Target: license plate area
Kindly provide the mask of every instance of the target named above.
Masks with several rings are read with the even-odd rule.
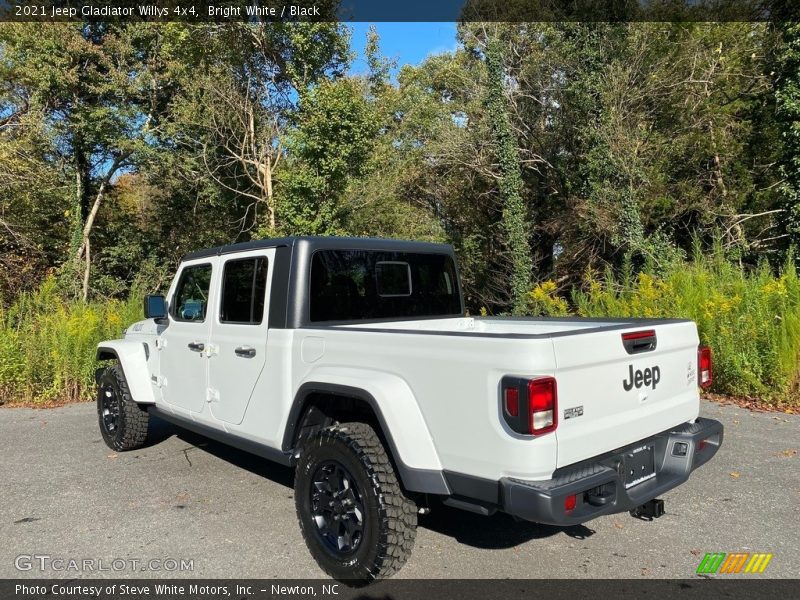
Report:
[[[635,448],[626,453],[624,458],[625,468],[625,488],[629,489],[650,479],[655,477],[655,450],[654,445],[646,445]]]

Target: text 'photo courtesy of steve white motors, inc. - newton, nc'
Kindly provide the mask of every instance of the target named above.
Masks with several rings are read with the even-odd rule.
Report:
[[[115,582],[111,583],[70,581],[53,583],[15,583],[14,592],[17,597],[44,597],[91,598],[119,597],[142,598],[150,596],[164,598],[185,597],[214,599],[227,597],[240,598],[262,594],[277,597],[287,596],[314,597],[338,596],[346,590],[346,586],[339,583],[310,582],[301,584],[295,583],[290,584],[261,582],[257,585],[247,582],[239,583],[227,582],[223,583],[217,582],[160,583],[156,582]]]
[[[132,17],[166,19],[173,18],[211,18],[230,19],[251,17],[263,19],[304,18],[321,17],[321,12],[317,6],[287,4],[271,6],[251,4],[242,6],[230,5],[221,6],[204,4],[200,6],[189,4],[178,4],[167,6],[145,4],[130,6],[94,5],[90,4],[61,6],[46,4],[29,3],[29,4],[14,6],[14,17],[50,19],[72,19],[82,17],[96,18],[111,17]]]
[[[137,599],[152,597],[170,600],[177,598],[203,598],[210,600],[229,598],[268,597],[295,597],[304,598],[349,596],[347,586],[337,582],[326,583],[313,581],[295,582],[270,582],[249,580],[240,582],[200,581],[182,582],[116,581],[112,582],[86,581],[14,583],[14,595],[21,598],[61,597],[67,600],[76,600],[80,598],[118,598],[123,597]]]

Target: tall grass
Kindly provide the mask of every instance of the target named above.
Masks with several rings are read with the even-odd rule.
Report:
[[[688,318],[697,322],[701,343],[712,347],[714,359],[714,380],[712,391],[726,394],[752,396],[773,402],[785,399],[797,382],[800,359],[800,285],[794,264],[788,263],[777,276],[765,264],[751,272],[744,272],[739,265],[725,259],[723,253],[718,250],[708,255],[696,251],[693,261],[670,266],[658,276],[647,273],[618,277],[608,272],[604,276],[588,275],[582,289],[572,290],[569,312],[566,302],[555,294],[555,286],[546,282],[533,289],[530,296],[531,311],[540,314],[561,315],[567,312],[589,317],[667,317]]]
[[[137,294],[132,294],[128,301],[109,300],[87,303],[65,300],[59,292],[55,277],[49,277],[36,292],[21,295],[11,307],[5,310],[0,307],[0,403],[19,403],[44,404],[86,400],[91,398],[94,384],[94,372],[98,365],[95,360],[95,347],[100,340],[119,337],[125,326],[141,318],[141,306]]]
[[[766,265],[748,273],[717,251],[707,255],[696,251],[694,260],[651,272],[618,276],[611,273],[588,275],[582,288],[573,290],[569,301],[558,295],[555,283],[548,281],[536,286],[529,295],[529,311],[534,314],[604,317],[682,317],[697,321],[701,342],[714,350],[714,392],[758,397],[774,402],[789,394],[797,381],[800,358],[800,281],[791,262],[777,276]],[[48,278],[36,292],[21,295],[9,309],[0,309],[0,403],[47,404],[91,399],[94,384],[95,346],[101,340],[119,337],[124,327],[141,318],[140,291],[135,289],[126,301],[108,300],[87,303],[65,300],[59,292],[55,278]]]

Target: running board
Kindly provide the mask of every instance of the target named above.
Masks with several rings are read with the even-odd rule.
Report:
[[[294,466],[294,460],[292,454],[278,450],[260,443],[238,437],[232,434],[162,410],[157,405],[152,405],[147,408],[148,413],[173,424],[213,440],[238,449],[261,457],[285,466]]]

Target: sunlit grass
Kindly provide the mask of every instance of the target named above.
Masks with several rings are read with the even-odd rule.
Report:
[[[95,347],[101,340],[120,337],[125,326],[141,318],[141,307],[138,297],[123,302],[116,300],[99,301],[88,303],[64,300],[58,292],[55,278],[48,278],[36,292],[21,295],[9,309],[0,312],[0,402],[43,404],[89,400],[93,394],[95,368],[99,366],[95,359]]]
[[[531,291],[531,312],[535,314],[562,315],[570,313],[588,317],[640,317],[689,318],[697,323],[701,343],[711,347],[714,355],[714,382],[712,391],[734,395],[757,396],[769,401],[779,401],[788,395],[797,379],[800,356],[800,285],[794,265],[789,262],[777,276],[765,265],[749,272],[743,271],[739,265],[725,259],[722,252],[696,253],[692,261],[675,265],[658,275],[639,273],[628,278],[616,276],[611,273],[587,275],[583,287],[572,291],[570,304],[556,294],[553,282],[543,282]]]

